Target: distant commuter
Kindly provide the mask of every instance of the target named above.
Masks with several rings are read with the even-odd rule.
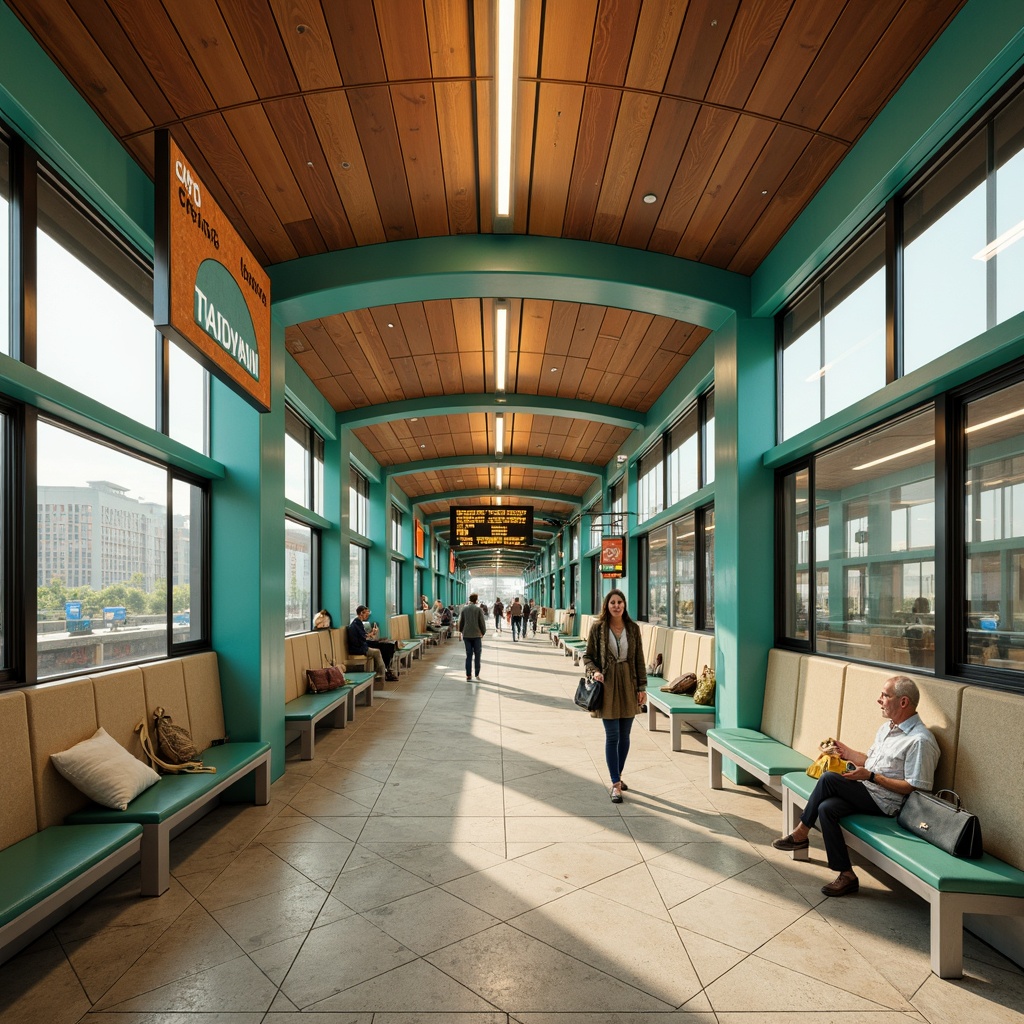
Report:
[[[514,600],[510,608],[510,617],[513,642],[517,642],[521,635],[523,635],[523,616],[524,608],[518,595]]]
[[[497,632],[503,631],[503,620],[505,607],[499,596],[495,601],[493,607],[493,612],[495,623],[495,628]]]
[[[474,593],[469,596],[469,604],[463,607],[458,622],[458,628],[464,641],[466,652],[465,668],[467,682],[471,681],[471,676],[475,675],[476,680],[480,678],[482,650],[482,638],[486,633],[486,616],[478,604],[478,595]]]

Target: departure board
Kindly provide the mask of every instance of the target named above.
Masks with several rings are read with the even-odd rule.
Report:
[[[480,507],[461,507],[451,506],[450,511],[450,541],[453,548],[482,547],[525,547],[533,544],[533,507],[486,506]]]

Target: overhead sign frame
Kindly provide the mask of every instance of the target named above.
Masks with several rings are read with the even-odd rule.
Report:
[[[270,375],[271,310],[269,277],[211,195],[167,129],[156,131],[156,188],[154,276],[154,323],[157,329],[196,358],[203,366],[261,412],[269,411],[271,403]]]
[[[524,548],[533,546],[534,506],[503,506],[450,506],[450,530],[449,537],[452,548]]]

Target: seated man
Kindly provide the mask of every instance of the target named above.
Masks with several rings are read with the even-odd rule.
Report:
[[[931,790],[940,752],[936,740],[917,715],[919,692],[914,680],[898,674],[886,680],[878,700],[884,720],[866,754],[837,741],[833,752],[857,767],[843,773],[825,772],[818,781],[800,818],[800,823],[791,834],[773,842],[773,848],[788,851],[808,848],[810,828],[819,820],[830,869],[839,871],[838,878],[820,889],[825,896],[842,896],[857,893],[859,885],[841,829],[841,819],[850,814],[897,815],[906,795],[916,789]]]
[[[347,645],[349,655],[368,655],[373,663],[375,672],[375,682],[379,683],[397,678],[387,667],[395,648],[393,643],[381,641],[374,635],[368,634],[365,625],[371,613],[365,605],[359,605],[356,611],[356,616],[347,628]],[[386,642],[390,648],[387,659],[385,659],[383,646]]]

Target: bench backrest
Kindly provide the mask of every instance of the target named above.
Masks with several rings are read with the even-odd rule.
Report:
[[[792,747],[795,722],[797,695],[800,683],[800,669],[803,656],[798,653],[772,648],[769,652],[760,731],[783,744]]]
[[[815,758],[819,752],[819,745],[824,739],[838,735],[846,663],[833,659],[814,656],[803,656],[800,668],[800,682],[797,695],[793,734],[793,740],[789,746],[808,757]]]
[[[713,634],[699,634],[697,653],[697,664],[699,667],[694,671],[699,675],[702,671],[705,665],[709,666],[712,670],[715,670],[715,639]]]
[[[152,711],[162,706],[176,725],[186,728],[201,751],[226,734],[216,653],[209,652],[84,677],[45,684],[22,691],[27,709],[26,730],[30,752],[30,776],[34,793],[37,823],[40,829],[62,823],[67,815],[87,805],[88,799],[57,773],[50,760],[50,753],[62,751],[93,735],[100,726],[135,757],[143,760],[143,751],[134,727],[143,720],[152,728]]]
[[[32,766],[25,696],[20,690],[0,694],[0,734],[6,740],[0,748],[0,776],[3,780],[3,798],[0,802],[0,849],[5,849],[38,831],[36,805],[32,779]]]
[[[978,815],[981,822],[985,851],[1020,869],[1024,869],[1024,801],[1019,778],[1020,768],[1024,761],[1024,700],[1020,695],[968,685],[963,692],[953,785],[967,809]]]
[[[428,613],[422,610],[420,610],[415,612],[415,626],[417,635],[421,635],[427,632]]]
[[[398,641],[407,640],[411,640],[411,635],[408,615],[402,614],[391,616],[388,620],[388,636],[392,639]]]

